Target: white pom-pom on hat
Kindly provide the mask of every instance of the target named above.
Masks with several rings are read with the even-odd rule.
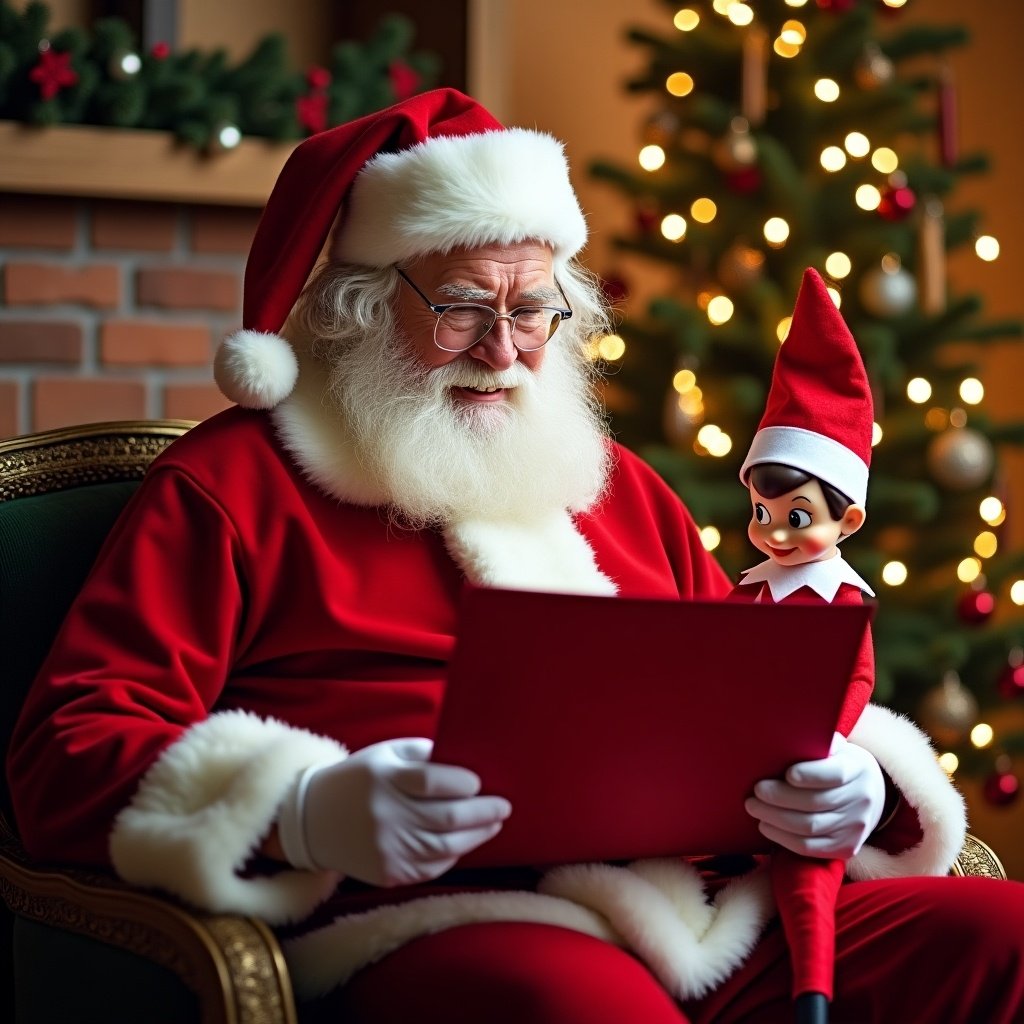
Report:
[[[214,378],[221,392],[231,401],[244,408],[253,409],[271,409],[287,398],[294,388],[299,372],[297,357],[290,343],[279,334],[247,330],[240,330],[227,336],[219,346],[214,361]]]

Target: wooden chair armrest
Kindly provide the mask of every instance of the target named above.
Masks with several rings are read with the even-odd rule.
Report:
[[[964,845],[951,870],[952,875],[963,877],[970,876],[986,877],[1006,880],[1007,874],[996,853],[986,844],[968,832],[965,838]]]

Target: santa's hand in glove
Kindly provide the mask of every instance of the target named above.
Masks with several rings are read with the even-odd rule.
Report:
[[[836,733],[828,756],[821,760],[798,763],[789,768],[784,779],[763,780],[755,785],[753,797],[746,799],[745,808],[759,822],[759,830],[763,835],[789,850],[810,857],[848,859],[857,853],[880,820],[885,800],[885,782],[879,765],[870,753]]]
[[[376,886],[393,886],[426,881],[438,877],[455,865],[459,858],[496,835],[511,812],[511,805],[505,798],[480,795],[481,779],[465,768],[429,762],[432,746],[430,739],[414,738],[384,741],[365,748],[341,760],[307,769],[299,776],[278,812],[279,838],[286,858],[294,867],[333,870]]]

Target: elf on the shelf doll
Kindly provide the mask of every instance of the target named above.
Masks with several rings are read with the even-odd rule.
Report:
[[[873,407],[867,375],[854,340],[818,272],[809,268],[804,275],[787,337],[777,356],[765,411],[739,475],[749,490],[753,510],[748,532],[751,542],[769,558],[744,573],[729,600],[768,603],[823,601],[832,604],[860,603],[873,592],[841,556],[839,544],[863,526],[873,424]],[[835,899],[846,862],[836,859],[812,859],[780,847],[771,860],[773,885],[790,947],[799,1018],[824,1021],[832,991]],[[868,702],[874,682],[873,651],[869,629],[865,634],[853,668],[834,743],[842,744]],[[809,779],[808,799],[813,800],[813,779]]]

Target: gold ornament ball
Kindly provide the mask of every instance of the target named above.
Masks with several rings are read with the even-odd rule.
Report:
[[[925,695],[919,707],[920,724],[941,746],[954,746],[962,740],[976,722],[979,708],[976,697],[962,684],[956,672],[948,672],[940,685]]]
[[[765,256],[763,252],[741,243],[733,245],[723,253],[718,266],[718,275],[722,284],[728,291],[741,292],[762,278],[765,260]]]

